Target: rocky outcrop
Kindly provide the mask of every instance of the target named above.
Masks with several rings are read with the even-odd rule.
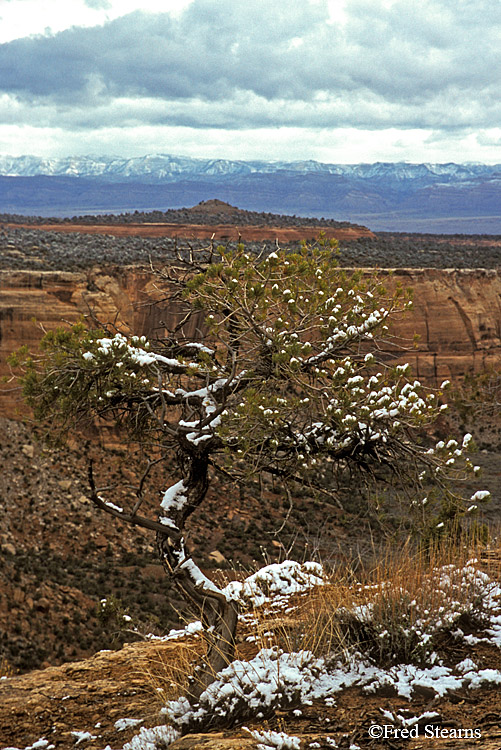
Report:
[[[391,283],[398,283],[413,290],[413,309],[396,322],[394,332],[411,346],[414,336],[418,337],[414,348],[400,358],[410,363],[417,378],[431,385],[439,385],[445,379],[458,379],[469,373],[475,373],[501,365],[501,272],[494,269],[399,269],[394,272]]]
[[[431,269],[396,269],[389,280],[390,285],[397,283],[414,291],[414,309],[396,321],[394,328],[402,343],[412,347],[402,358],[398,349],[391,347],[387,352],[410,362],[416,377],[435,386],[447,378],[459,378],[469,372],[476,372],[501,363],[501,274],[499,270],[447,270]],[[79,272],[27,271],[0,271],[0,376],[9,375],[7,356],[23,345],[34,351],[43,331],[64,324],[71,324],[91,312],[103,322],[122,321],[126,327],[139,335],[160,332],[173,320],[165,302],[165,290],[161,289],[149,269],[137,266],[123,267],[99,267]],[[14,416],[22,404],[14,382],[0,385],[0,414]],[[419,337],[414,350],[412,346],[415,333]],[[384,269],[381,273],[387,279],[388,271]]]
[[[140,335],[154,332],[160,325],[163,329],[162,317],[163,307],[160,300],[164,293],[158,289],[151,272],[135,267],[115,267],[111,269],[97,268],[86,272],[16,271],[0,272],[0,376],[9,376],[8,355],[25,345],[30,351],[36,351],[38,342],[45,331],[64,325],[72,324],[91,314],[104,323],[120,322],[122,326]],[[0,414],[17,417],[23,408],[14,380],[0,385]]]
[[[0,740],[11,748],[51,747],[63,750],[79,746],[92,750],[100,750],[104,747],[123,748],[142,728],[158,726],[166,721],[160,712],[167,699],[177,697],[172,681],[182,675],[187,666],[186,657],[197,645],[178,640],[169,642],[128,644],[120,651],[103,651],[85,660],[0,679]],[[411,716],[418,716],[429,710],[431,693],[426,687],[408,699],[381,692],[373,695],[355,686],[336,693],[336,701],[316,700],[278,712],[267,720],[257,717],[246,722],[250,730],[283,732],[292,737],[300,737],[302,748],[353,747],[368,736],[368,726],[381,724],[381,707],[396,713],[411,710]],[[499,691],[494,687],[481,686],[471,691],[454,692],[433,701],[433,710],[439,717],[437,727],[465,727],[465,701],[468,705],[467,727],[481,727],[481,736],[452,745],[435,736],[426,740],[426,749],[437,750],[451,746],[482,750],[499,750]],[[199,734],[189,734],[169,744],[169,750],[256,750],[263,747],[245,728],[236,726]],[[483,668],[499,669],[499,651],[475,645],[467,654]],[[406,739],[405,748],[418,750],[424,746],[422,736]],[[383,747],[378,745],[360,742],[363,747]],[[167,746],[159,742],[158,750]]]
[[[22,675],[0,679],[0,729],[1,747],[5,743],[22,749],[45,737],[59,748],[72,748],[77,742],[78,738],[87,732],[85,747],[102,748],[109,742],[115,748],[120,747],[136,733],[141,725],[161,723],[158,715],[162,704],[160,691],[168,681],[162,673],[167,662],[175,666],[179,644],[175,642],[158,644],[140,643],[126,645],[120,652],[103,651],[89,659]],[[124,721],[124,719],[135,719],[136,723]],[[125,729],[117,724],[121,719]]]

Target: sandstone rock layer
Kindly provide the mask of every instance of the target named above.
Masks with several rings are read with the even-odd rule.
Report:
[[[445,379],[457,380],[468,374],[476,373],[501,365],[501,271],[494,269],[399,269],[394,272],[391,283],[398,283],[413,290],[413,309],[395,323],[394,332],[410,344],[414,336],[418,336],[415,349],[405,353],[400,359],[410,362],[416,377],[431,385],[439,385]]]
[[[160,222],[156,223],[120,224],[37,224],[36,230],[67,233],[96,234],[106,234],[117,237],[135,236],[181,238],[185,240],[196,239],[212,239],[225,242],[241,240],[245,242],[271,240],[283,243],[292,242],[299,242],[306,237],[316,239],[321,231],[328,238],[346,241],[364,237],[369,238],[375,237],[374,233],[365,227],[356,225],[341,227],[317,226],[275,227],[231,224],[184,224]],[[33,228],[31,224],[10,224],[6,226]]]
[[[430,269],[397,269],[388,280],[389,270],[380,271],[385,281],[392,285],[398,283],[414,291],[414,308],[395,322],[394,331],[411,350],[403,354],[392,345],[387,354],[410,362],[416,377],[431,385],[440,385],[442,380],[460,378],[467,373],[477,372],[501,365],[501,271],[493,269],[447,270]],[[165,300],[165,290],[161,289],[149,269],[131,266],[94,268],[84,272],[0,271],[0,376],[9,376],[8,355],[23,345],[34,351],[43,332],[64,324],[72,324],[91,312],[103,322],[123,321],[126,327],[139,335],[160,333],[174,320],[175,310],[169,309]],[[0,415],[18,416],[23,410],[19,392],[13,381],[0,385]],[[415,333],[419,338],[415,349],[411,347]]]

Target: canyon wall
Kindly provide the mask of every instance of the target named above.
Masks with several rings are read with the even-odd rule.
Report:
[[[414,335],[418,337],[416,345],[399,358],[410,363],[417,378],[432,386],[437,386],[445,379],[457,380],[467,374],[480,372],[492,367],[501,368],[501,271],[497,269],[437,269],[433,268],[413,269],[397,269],[393,272],[390,283],[400,283],[404,289],[411,288],[413,292],[413,308],[396,321],[392,330],[411,345]],[[389,274],[384,269],[380,274]]]
[[[395,333],[412,347],[405,355],[398,355],[400,360],[409,361],[417,378],[431,385],[439,385],[445,378],[456,379],[469,372],[478,372],[490,366],[501,367],[501,272],[497,269],[445,270],[429,269],[396,269],[388,283],[401,283],[403,287],[414,289],[414,308],[394,323]],[[0,377],[9,376],[8,355],[23,345],[34,351],[43,332],[65,323],[74,323],[92,310],[99,320],[108,322],[121,319],[132,332],[149,335],[156,330],[161,332],[165,325],[173,322],[173,312],[168,310],[165,295],[150,271],[136,266],[98,268],[80,272],[0,271]],[[0,416],[20,417],[25,411],[15,381],[0,383]],[[412,348],[414,333],[419,336],[416,348]],[[393,356],[397,351],[393,348],[387,352]],[[389,271],[383,270],[381,274],[387,276]]]
[[[135,267],[114,267],[106,269],[96,268],[82,272],[22,271],[0,271],[0,377],[5,382],[0,382],[0,416],[16,417],[25,412],[19,389],[10,377],[10,370],[7,359],[12,352],[23,346],[34,352],[44,332],[62,325],[74,324],[90,313],[104,323],[121,322],[122,327],[140,335],[150,334],[159,327],[163,329],[162,314],[164,309],[161,300],[164,293],[158,289],[151,272]]]

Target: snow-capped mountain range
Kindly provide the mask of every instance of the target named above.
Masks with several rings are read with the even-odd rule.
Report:
[[[214,197],[242,208],[257,211],[331,218],[363,224],[374,230],[501,234],[501,164],[384,162],[353,164],[327,164],[314,161],[253,161],[193,158],[166,154],[154,154],[134,158],[82,156],[58,158],[0,156],[0,213],[65,216],[188,207]]]
[[[401,182],[414,181],[461,181],[496,175],[501,178],[501,165],[488,165],[476,163],[458,164],[454,163],[436,164],[430,163],[384,162],[353,164],[331,164],[308,160],[288,162],[284,161],[250,161],[194,158],[164,154],[155,154],[132,158],[124,158],[108,156],[95,157],[87,156],[45,158],[29,155],[18,157],[0,156],[0,176],[60,176],[107,179],[114,181],[152,181],[159,182],[174,181],[189,177],[229,177],[237,175],[268,174],[288,172],[302,175],[317,173],[345,176],[363,180],[390,179]]]

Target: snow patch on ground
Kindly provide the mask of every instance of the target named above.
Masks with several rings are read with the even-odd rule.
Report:
[[[263,568],[243,581],[231,581],[222,591],[227,599],[238,602],[243,609],[258,607],[266,604],[271,605],[275,608],[282,608],[287,605],[290,597],[294,594],[303,593],[315,586],[325,584],[325,574],[321,565],[314,562],[299,563],[289,560],[279,564],[272,564]],[[201,621],[195,621],[188,624],[185,628],[173,629],[165,636],[147,635],[148,639],[164,641],[199,635],[203,629]],[[245,613],[241,619],[247,619]]]
[[[75,738],[74,744],[76,746],[83,742],[91,741],[98,737],[94,735],[87,731],[72,731],[71,733]]]
[[[471,659],[465,659],[452,668],[444,666],[435,654],[430,665],[425,667],[412,664],[400,664],[387,669],[379,667],[359,653],[353,653],[343,661],[317,657],[309,651],[286,653],[275,647],[263,649],[250,661],[236,660],[218,674],[217,678],[202,694],[198,705],[193,708],[185,697],[169,702],[162,712],[173,726],[144,730],[123,750],[155,750],[155,736],[151,732],[158,732],[164,743],[170,735],[174,740],[179,734],[203,725],[206,718],[239,716],[249,718],[280,707],[309,705],[314,700],[324,700],[329,706],[334,704],[334,695],[351,686],[358,686],[368,693],[376,693],[389,687],[399,696],[411,700],[421,687],[430,690],[438,697],[463,688],[475,689],[485,685],[501,685],[501,672],[493,669],[479,669]],[[291,595],[326,582],[321,566],[314,563],[299,564],[287,561],[280,564],[268,566],[242,582],[232,582],[224,590],[227,597],[246,605],[259,606],[279,599],[283,605]],[[501,588],[470,561],[458,576],[459,590],[466,585],[474,591],[486,622],[484,641],[501,648]],[[447,591],[457,591],[450,585],[450,578],[456,574],[450,565],[439,570],[435,580],[436,588],[444,591],[444,607],[436,627],[452,627],[463,603],[460,597],[445,597]],[[257,732],[261,749],[299,747],[293,742],[298,738],[289,738],[281,733]],[[409,727],[422,718],[395,715],[392,720]],[[417,619],[416,626],[422,635],[430,635],[430,624]],[[370,606],[359,615],[370,620]],[[458,628],[456,637],[468,640]],[[192,623],[192,630],[198,633],[199,625]]]
[[[131,741],[124,745],[123,750],[157,750],[158,746],[167,748],[166,747],[180,737],[180,732],[169,726],[159,726],[148,729],[141,728],[139,734],[133,737]]]
[[[171,629],[167,635],[163,636],[157,636],[151,633],[146,636],[148,640],[154,640],[163,641],[176,640],[190,636],[197,636],[204,630],[201,621],[199,620],[190,623],[183,628],[179,629]]]
[[[300,738],[298,737],[288,735],[284,732],[264,731],[250,730],[244,727],[251,735],[254,739],[258,741],[257,750],[300,750]]]
[[[263,568],[243,581],[244,582],[233,581],[225,587],[224,592],[228,600],[234,600],[249,606],[259,607],[266,603],[283,604],[286,599],[295,594],[302,593],[315,586],[325,584],[323,567],[319,563],[309,562],[301,564],[294,561],[287,560],[281,563],[272,564]]]
[[[411,665],[400,665],[386,670],[369,663],[360,655],[353,655],[349,663],[332,665],[322,658],[316,658],[311,652],[283,653],[276,649],[263,649],[250,662],[236,661],[220,672],[217,680],[202,693],[198,707],[192,708],[185,698],[169,702],[164,712],[173,724],[183,729],[203,724],[205,717],[240,715],[250,717],[260,711],[295,705],[308,705],[315,699],[327,699],[332,706],[332,695],[352,686],[362,687],[367,693],[378,693],[381,689],[391,687],[398,696],[411,699],[415,691],[422,687],[430,689],[438,696],[464,688],[474,689],[486,685],[501,684],[501,672],[491,669],[467,671],[437,665],[429,668],[422,668]]]
[[[143,719],[126,718],[122,718],[117,720],[114,725],[115,730],[120,731],[124,731],[132,727],[137,726],[143,722]]]

